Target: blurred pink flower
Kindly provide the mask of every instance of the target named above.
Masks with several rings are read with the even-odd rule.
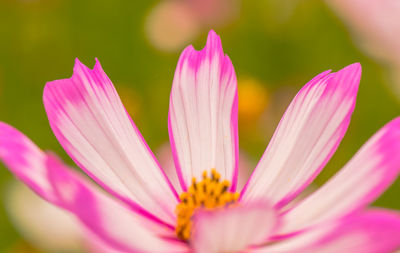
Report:
[[[193,15],[192,10],[184,1],[173,1],[162,1],[153,8],[146,19],[145,30],[148,38],[151,44],[158,49],[164,51],[176,51],[180,50],[194,39],[200,33],[201,25],[197,18]]]
[[[37,248],[47,252],[81,252],[84,248],[83,230],[76,218],[71,214],[45,201],[38,196],[27,187],[21,183],[17,182],[13,182],[8,188],[5,203],[8,214],[12,222],[25,239]]]
[[[239,0],[163,0],[153,7],[146,19],[145,30],[148,38],[151,44],[158,49],[164,51],[176,51],[180,50],[186,45],[194,40],[205,28],[212,27],[219,27],[228,24],[238,16],[239,10]]]
[[[385,190],[398,175],[400,164],[400,118],[393,120],[376,133],[357,153],[340,172],[320,188],[289,209],[284,208],[311,183],[334,153],[346,131],[354,108],[361,72],[360,64],[353,64],[335,73],[328,71],[319,74],[302,88],[288,107],[269,145],[246,185],[240,193],[236,193],[238,177],[237,89],[235,72],[230,60],[223,52],[220,39],[214,32],[210,32],[205,48],[199,52],[189,45],[179,59],[170,96],[169,129],[171,146],[180,187],[173,187],[123,106],[115,89],[97,61],[92,71],[77,60],[72,78],[49,82],[45,88],[43,98],[50,124],[57,138],[70,156],[90,177],[104,188],[104,193],[91,182],[69,168],[53,155],[42,151],[20,132],[5,123],[0,124],[0,157],[13,173],[46,200],[73,213],[100,242],[116,252],[239,252],[246,250],[253,252],[391,252],[400,246],[400,216],[396,211],[364,209]],[[212,177],[206,174],[211,169]]]
[[[357,37],[355,38],[361,46],[374,56],[378,57],[384,60],[388,60],[400,62],[400,6],[400,2],[396,0],[354,0],[350,1],[342,0],[327,0],[327,2],[350,26]]]
[[[194,16],[196,16],[199,21],[205,26],[213,26],[213,27],[225,25],[231,21],[238,17],[239,13],[240,0],[186,0],[187,5],[191,8]]]
[[[353,32],[355,41],[367,52],[381,61],[389,64],[393,71],[393,75],[397,80],[395,89],[400,97],[400,75],[397,74],[400,67],[400,1],[396,0],[353,0],[349,1],[345,0],[325,0],[348,25]]]

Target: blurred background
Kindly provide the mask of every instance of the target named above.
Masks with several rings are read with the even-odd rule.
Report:
[[[328,69],[336,71],[354,62],[362,62],[363,72],[356,108],[348,131],[337,152],[313,185],[320,185],[341,168],[370,136],[387,122],[400,114],[400,2],[395,0],[302,0],[175,0],[149,0],[145,1],[117,0],[102,1],[64,0],[0,0],[0,119],[18,128],[45,150],[54,150],[69,164],[74,165],[59,145],[49,127],[42,103],[42,90],[47,81],[71,77],[75,57],[90,67],[94,66],[94,58],[98,57],[104,69],[116,87],[126,107],[152,149],[160,156],[168,156],[167,116],[169,93],[177,60],[182,49],[190,43],[198,49],[203,47],[209,29],[214,29],[221,36],[225,52],[229,55],[236,69],[239,87],[239,124],[240,146],[246,169],[249,173],[262,154],[283,112],[297,91],[316,74]],[[0,164],[0,252],[81,252],[87,246],[81,236],[82,230],[69,215],[49,207],[16,181],[4,166]],[[400,179],[377,201],[376,205],[400,210]]]

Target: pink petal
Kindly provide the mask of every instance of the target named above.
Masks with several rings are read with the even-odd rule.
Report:
[[[170,98],[169,121],[169,130],[172,149],[179,179],[184,190],[189,186],[193,177],[199,178],[204,170],[210,170],[214,168],[221,174],[222,178],[227,179],[232,182],[232,188],[235,189],[237,180],[238,152],[237,112],[238,108],[237,99],[237,86],[235,73],[230,59],[224,54],[219,36],[214,31],[210,31],[205,49],[197,51],[191,46],[187,47],[182,53],[177,66]]]
[[[400,54],[400,46],[398,34],[400,33],[400,19],[398,14],[400,11],[400,2],[396,0],[354,0],[350,1],[342,0],[328,0],[327,3],[348,26],[354,37],[354,41],[359,45],[361,49],[365,50],[371,55],[375,57],[380,61],[395,65],[399,64]]]
[[[130,209],[106,195],[94,190],[90,185],[84,182],[74,174],[57,167],[58,160],[49,160],[50,165],[49,178],[55,190],[60,201],[61,206],[75,214],[80,220],[84,224],[100,238],[114,249],[130,252],[183,252],[187,250],[186,244],[176,241],[162,239],[159,236],[175,238],[175,232],[167,229],[160,225],[133,213]]]
[[[90,233],[86,233],[87,235],[88,240],[87,238],[86,248],[87,252],[92,253],[123,253],[123,251],[116,249],[111,246],[100,239],[95,235]]]
[[[400,117],[389,123],[376,133],[339,172],[324,185],[292,209],[288,211],[284,218],[285,221],[281,231],[282,234],[293,232],[329,219],[333,219],[337,218],[364,207],[376,199],[396,178],[400,171]]]
[[[135,213],[129,208],[111,198],[100,191],[93,185],[72,170],[61,163],[54,155],[50,155],[43,152],[25,136],[7,124],[0,123],[0,158],[18,178],[50,202],[75,214],[88,229],[106,243],[127,251],[138,250],[145,251],[149,249],[160,252],[175,252],[185,248],[180,244],[162,239],[158,236],[167,236],[174,237],[174,231],[149,218],[144,218],[143,214]]]
[[[47,179],[47,171],[48,169],[46,165],[47,155],[40,150],[33,142],[21,133],[12,127],[0,121],[0,158],[1,160],[15,176],[26,184],[39,195],[43,198],[51,202],[56,202],[56,197],[51,185]]]
[[[276,212],[270,205],[263,203],[255,203],[244,206],[240,206],[213,211],[201,211],[195,214],[193,224],[193,237],[191,243],[195,253],[208,253],[231,252],[240,252],[251,245],[267,241],[267,240],[278,224],[278,217]]]
[[[331,157],[337,148],[347,129],[354,107],[361,74],[361,64],[355,63],[335,73],[325,72],[317,76],[302,88],[291,103],[280,122],[278,127],[268,147],[255,170],[242,194],[242,200],[246,202],[253,199],[264,198],[268,199],[280,207],[286,204],[297,196],[315,178]]]
[[[351,216],[341,220],[333,221],[329,223],[321,225],[310,230],[304,232],[294,237],[272,245],[256,249],[250,252],[261,252],[265,253],[270,252],[283,252],[287,253],[304,252],[329,253],[334,253],[338,252],[349,253],[361,252],[366,253],[386,253],[393,252],[400,249],[400,214],[398,213],[381,210],[374,210]]]
[[[89,69],[76,59],[73,76],[69,79],[57,80],[46,84],[43,97],[45,107],[51,127],[60,143],[77,164],[83,169],[97,182],[116,196],[133,206],[137,203],[152,214],[158,216],[161,220],[173,225],[175,221],[174,209],[178,201],[176,193],[165,176],[143,138],[124,108],[114,87],[97,60],[93,70]]]

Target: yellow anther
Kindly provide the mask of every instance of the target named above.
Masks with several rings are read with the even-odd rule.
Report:
[[[198,183],[195,177],[192,180],[192,184],[187,191],[180,194],[180,203],[176,206],[177,221],[175,229],[178,237],[183,240],[188,240],[191,235],[192,217],[196,210],[201,209],[209,210],[231,206],[236,203],[239,198],[240,194],[236,192],[234,193],[229,191],[230,183],[227,179],[220,182],[221,176],[215,169],[211,169],[211,175],[209,178],[207,171],[202,172],[202,180]]]
[[[212,169],[211,173],[211,177],[213,181],[219,182],[220,178],[220,174],[214,169]]]
[[[207,176],[207,171],[204,171],[202,174],[203,179],[205,179],[209,176]]]

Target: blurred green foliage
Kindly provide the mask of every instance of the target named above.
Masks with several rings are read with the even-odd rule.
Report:
[[[158,1],[133,1],[111,0],[107,1],[55,0],[1,0],[0,5],[0,119],[18,128],[44,149],[53,150],[71,164],[69,159],[56,140],[49,127],[42,103],[42,90],[47,81],[70,77],[75,56],[90,67],[94,64],[94,58],[98,57],[107,73],[114,83],[126,102],[140,105],[136,115],[132,115],[150,146],[154,149],[168,140],[167,117],[169,91],[179,53],[165,53],[155,50],[145,37],[144,22],[150,9]],[[336,172],[376,130],[400,113],[400,106],[389,87],[384,67],[366,56],[354,45],[345,26],[322,1],[312,0],[299,2],[287,0],[279,1],[267,0],[263,1],[243,1],[239,18],[233,23],[216,31],[221,35],[225,51],[233,61],[238,77],[250,76],[262,81],[271,93],[283,86],[293,86],[295,91],[318,73],[328,69],[337,70],[353,62],[361,62],[364,69],[355,112],[349,129],[338,151],[315,183],[320,184]],[[1,164],[0,173],[1,202],[0,209],[0,252],[4,252],[19,239],[4,210],[5,188],[12,176]],[[260,157],[268,142],[271,134],[261,134],[259,139],[249,138],[239,129],[241,147],[255,159]],[[398,198],[400,192],[399,179],[376,203],[381,206],[400,209]],[[193,42],[196,48],[201,48],[205,41],[207,30]]]

